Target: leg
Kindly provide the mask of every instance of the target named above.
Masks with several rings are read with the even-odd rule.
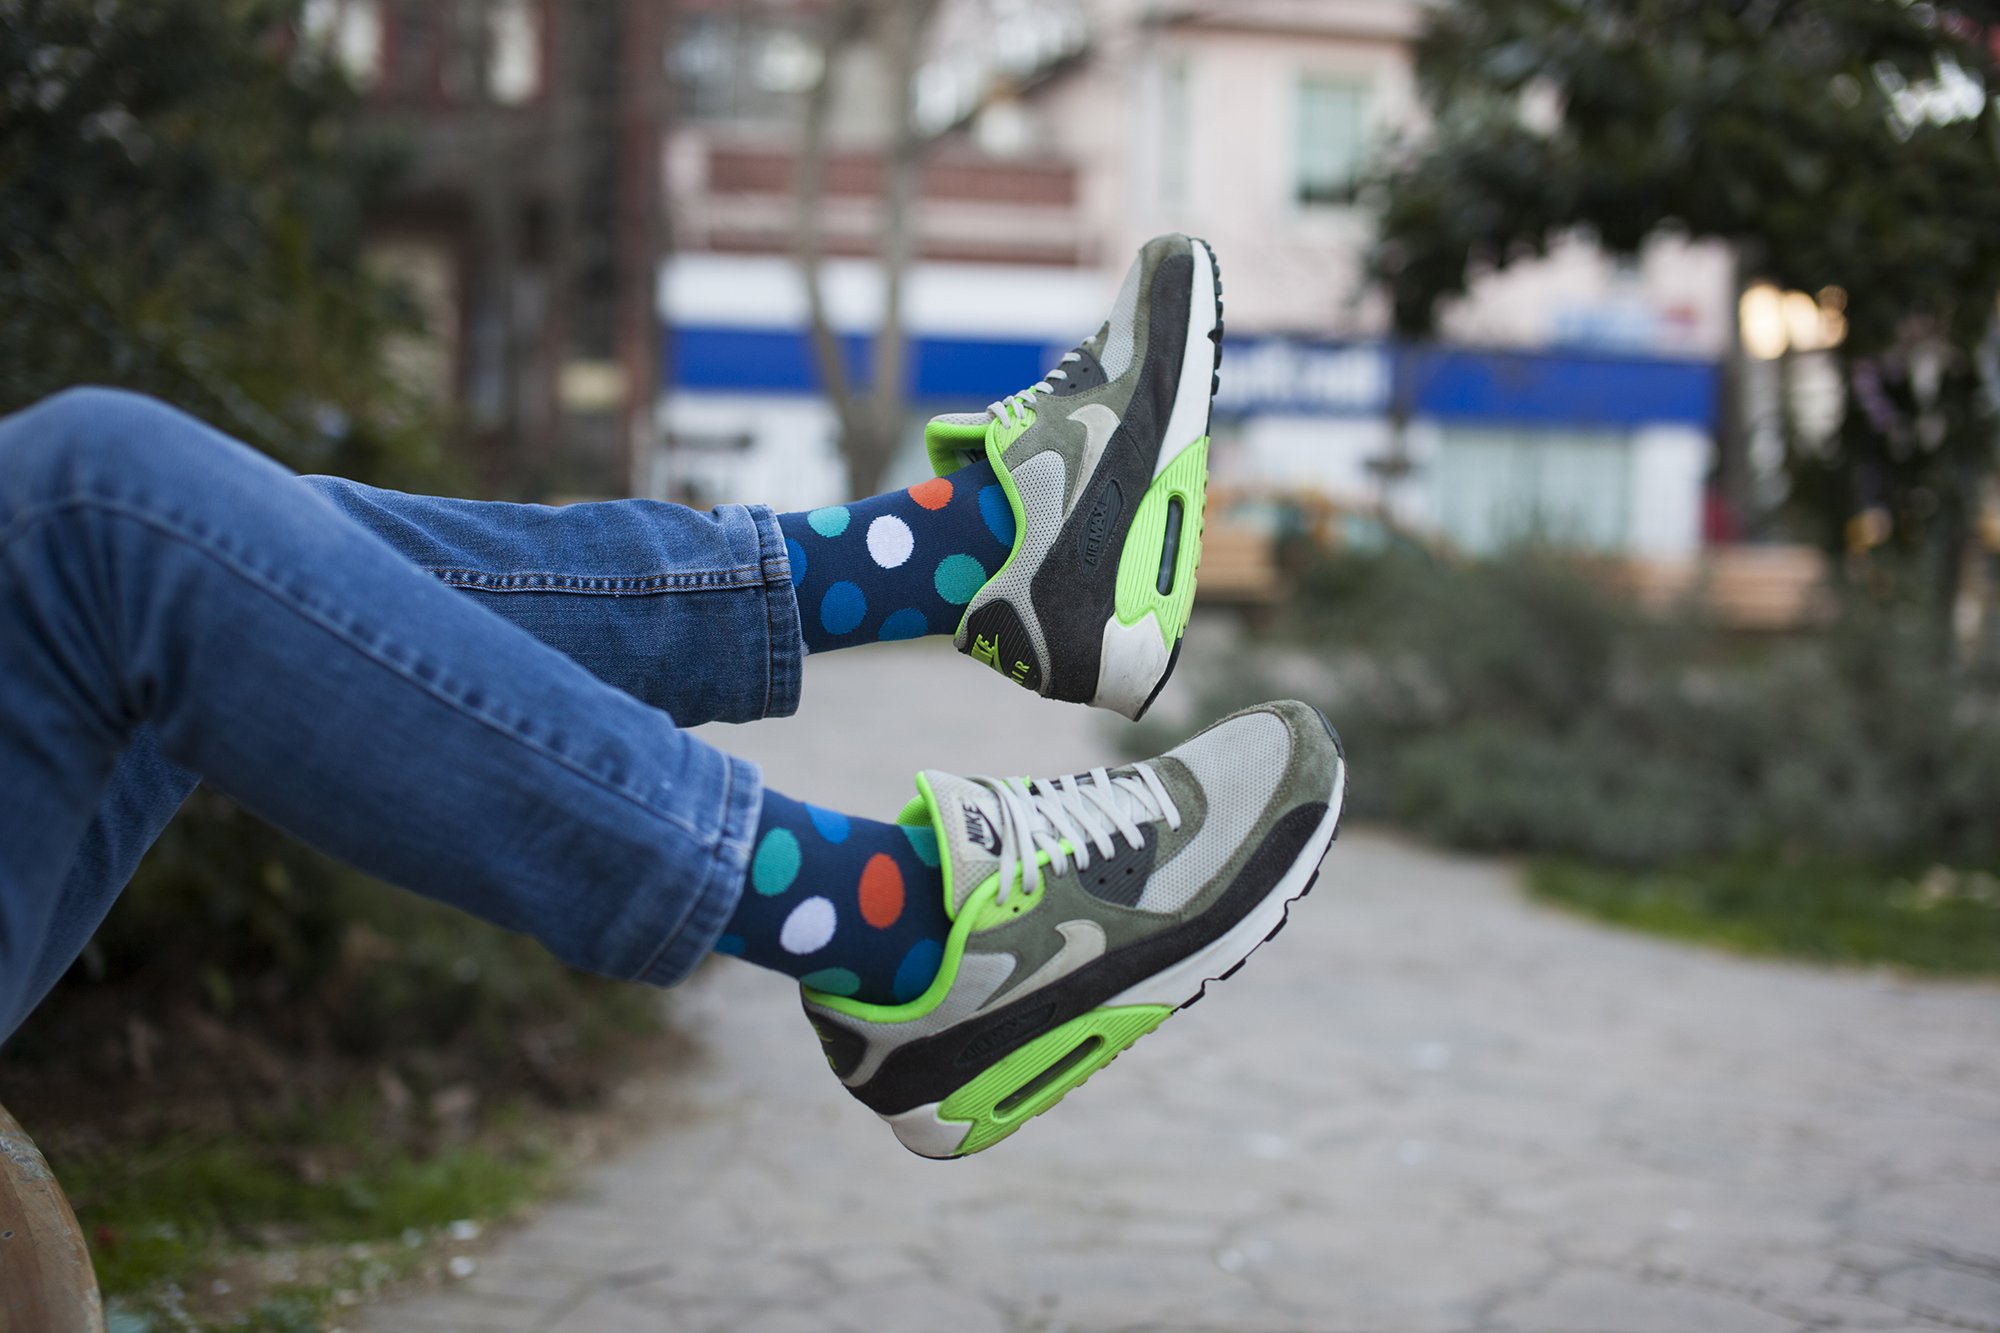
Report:
[[[755,769],[684,735],[671,721],[425,575],[264,459],[180,414],[131,395],[81,390],[0,422],[0,793],[0,1035],[10,1032],[67,960],[52,944],[80,945],[76,925],[100,915],[173,800],[177,767],[198,774],[276,824],[365,870],[535,936],[563,958],[590,970],[663,984],[678,980],[710,946],[736,903],[763,794]],[[114,806],[99,810],[122,754],[142,728],[150,731],[166,764],[135,758],[126,775],[156,784],[150,796],[122,783]],[[757,562],[783,568],[775,549]]]
[[[46,996],[72,964],[110,910],[120,889],[130,880],[144,856],[198,784],[200,778],[162,755],[157,737],[149,727],[139,727],[115,764],[99,805],[67,871],[39,950],[28,966],[28,995]],[[10,1030],[7,1019],[0,1015],[0,1040]]]
[[[1016,536],[1015,516],[991,462],[980,459],[917,485],[848,504],[779,515],[797,591],[802,634],[807,651],[818,652],[875,642],[956,633],[968,602],[1007,560]]]
[[[391,492],[334,477],[303,477],[302,483],[427,572],[575,660],[600,679],[673,716],[682,726],[790,715],[798,704],[802,650],[785,544],[770,509],[727,505],[709,513],[643,499],[553,507],[472,501]]]

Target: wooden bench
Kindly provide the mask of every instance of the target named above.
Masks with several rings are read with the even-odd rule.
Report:
[[[1276,554],[1269,535],[1253,527],[1215,523],[1204,527],[1200,562],[1196,577],[1195,596],[1199,601],[1263,607],[1279,600],[1283,589]]]
[[[0,1107],[0,1333],[103,1333],[105,1326],[99,1292],[86,1243],[70,1206],[39,1150],[4,1107]]]
[[[1793,545],[1737,545],[1711,549],[1697,562],[1682,563],[1628,562],[1614,573],[1613,584],[1651,610],[1664,610],[1691,597],[1721,624],[1732,629],[1769,632],[1797,630],[1825,622],[1832,610],[1825,556],[1815,548]]]

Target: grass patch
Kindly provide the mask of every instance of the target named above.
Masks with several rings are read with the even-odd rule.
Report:
[[[99,1154],[49,1155],[79,1214],[106,1297],[157,1328],[311,1328],[348,1293],[363,1293],[406,1275],[428,1257],[427,1241],[459,1221],[488,1222],[505,1216],[549,1187],[560,1163],[555,1141],[534,1115],[515,1106],[491,1113],[474,1139],[420,1153],[381,1125],[381,1108],[358,1095],[321,1112],[269,1117],[225,1138],[180,1137]],[[239,1265],[251,1304],[212,1299],[213,1275]]]
[[[1827,963],[1892,965],[1924,973],[1955,975],[2000,975],[2000,875],[1936,867],[1924,872],[1899,874],[1845,863],[1744,859],[1670,869],[1624,870],[1560,860],[1538,860],[1528,871],[1529,888],[1538,897],[1615,923],[1755,954],[1786,956]]]
[[[283,888],[253,929],[218,928],[214,902],[168,878],[128,892],[82,962],[9,1043],[0,1062],[0,1098],[36,1138],[77,1210],[107,1299],[130,1330],[316,1329],[338,1323],[340,1309],[414,1273],[439,1271],[472,1228],[506,1216],[560,1183],[562,1169],[623,1114],[607,1097],[633,1073],[676,1057],[661,1036],[658,992],[574,973],[530,940],[332,868],[293,903],[288,871],[258,882]]]

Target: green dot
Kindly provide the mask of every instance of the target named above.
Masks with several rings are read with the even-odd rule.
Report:
[[[775,828],[768,831],[760,842],[753,859],[751,879],[753,886],[759,894],[770,896],[780,894],[790,887],[801,866],[801,852],[798,840],[791,831],[781,828]]]
[[[951,605],[967,604],[987,581],[987,573],[978,560],[964,553],[957,553],[947,557],[939,563],[934,574],[934,585],[939,596]]]
[[[860,987],[860,980],[854,972],[848,969],[835,967],[815,971],[800,978],[802,985],[819,991],[842,996],[852,996]]]
[[[848,528],[850,520],[849,510],[844,506],[832,506],[811,510],[807,516],[807,522],[818,535],[827,538],[838,537]]]

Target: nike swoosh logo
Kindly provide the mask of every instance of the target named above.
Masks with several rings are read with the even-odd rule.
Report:
[[[1069,414],[1068,419],[1082,426],[1086,434],[1085,445],[1076,474],[1076,484],[1080,487],[1086,486],[1095,473],[1104,451],[1120,426],[1120,417],[1104,404],[1088,404]]]
[[[1093,921],[1079,919],[1061,922],[1056,928],[1064,938],[1063,947],[1032,973],[994,997],[995,1002],[1003,997],[1009,1000],[1050,984],[1101,958],[1105,954],[1107,941],[1103,928]]]

